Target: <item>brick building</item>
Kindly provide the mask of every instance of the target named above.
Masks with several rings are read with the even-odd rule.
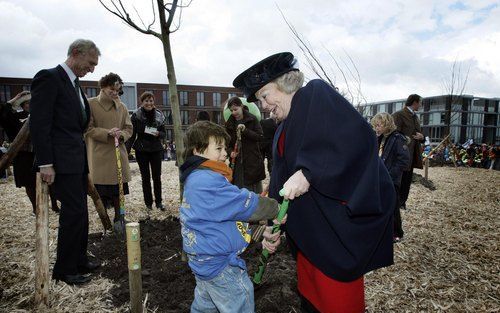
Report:
[[[500,98],[487,98],[475,97],[471,95],[454,96],[446,95],[439,95],[441,96],[424,97],[422,101],[422,106],[417,114],[421,122],[423,134],[430,137],[431,142],[439,142],[449,133],[451,133],[451,140],[456,143],[463,143],[469,139],[473,139],[475,143],[500,144],[500,114],[499,108]],[[391,114],[403,108],[406,99],[393,100],[369,103],[365,105],[361,105],[359,109],[363,116],[369,120],[376,114],[380,112],[386,112]]]
[[[223,124],[222,107],[225,101],[230,97],[235,95],[242,96],[241,92],[234,88],[230,87],[200,86],[196,85],[177,85],[179,95],[180,113],[182,128],[185,130],[190,125],[195,122],[197,112],[203,110],[208,112],[212,121],[219,124]],[[173,136],[173,126],[169,99],[168,84],[140,83],[125,83],[123,89],[125,93],[121,96],[122,102],[126,104],[130,112],[136,111],[140,95],[145,91],[149,91],[153,93],[155,97],[155,102],[158,109],[162,110],[167,118],[167,140],[172,140]],[[0,102],[5,102],[13,97],[18,93],[24,90],[29,90],[31,82],[31,78],[20,78],[0,77]],[[97,81],[82,80],[81,85],[88,98],[97,96],[99,92]]]

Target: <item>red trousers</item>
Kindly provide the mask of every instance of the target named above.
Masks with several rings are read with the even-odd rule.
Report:
[[[323,313],[361,313],[365,312],[364,290],[364,285],[363,276],[354,281],[348,283],[337,281],[325,275],[305,258],[303,254],[299,252],[297,259],[297,265],[298,287],[300,294],[304,297],[319,311]]]

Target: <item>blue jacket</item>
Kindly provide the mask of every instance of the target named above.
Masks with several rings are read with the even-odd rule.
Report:
[[[409,151],[406,142],[406,137],[402,134],[394,130],[385,140],[385,141],[381,158],[385,165],[391,177],[394,184],[399,187],[401,185],[402,173],[408,168],[410,160]],[[383,138],[383,135],[378,137],[379,147]]]
[[[231,184],[225,177],[214,171],[207,169],[196,169],[189,173],[185,181],[183,199],[180,210],[180,217],[183,240],[183,249],[188,254],[189,266],[197,277],[204,280],[210,279],[218,275],[227,265],[236,266],[246,270],[245,262],[239,256],[247,247],[251,238],[247,224],[240,221],[248,221],[258,206],[259,198],[256,194]]]

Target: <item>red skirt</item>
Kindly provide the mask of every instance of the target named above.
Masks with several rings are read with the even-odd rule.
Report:
[[[304,297],[319,311],[325,313],[360,313],[365,312],[364,287],[363,276],[354,281],[348,283],[337,281],[325,275],[311,263],[299,251],[297,259],[297,265],[298,287],[300,294]]]

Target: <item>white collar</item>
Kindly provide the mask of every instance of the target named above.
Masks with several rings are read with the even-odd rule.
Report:
[[[410,107],[410,106],[405,107],[414,115],[415,113]]]
[[[74,87],[75,82],[74,82],[77,77],[65,62],[64,62],[60,64],[63,69],[64,69],[73,85]]]

